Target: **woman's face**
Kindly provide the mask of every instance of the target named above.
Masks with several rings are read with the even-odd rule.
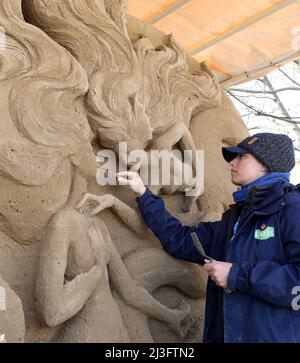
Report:
[[[251,154],[247,153],[248,154],[239,154],[230,162],[231,170],[231,180],[233,184],[240,186],[247,184],[261,177],[267,173],[267,168]]]

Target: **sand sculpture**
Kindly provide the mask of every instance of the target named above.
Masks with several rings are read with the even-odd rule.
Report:
[[[50,5],[48,0],[0,0],[0,45],[1,128],[0,145],[0,181],[2,193],[0,199],[0,285],[5,291],[6,306],[0,313],[0,338],[4,333],[6,341],[45,342],[110,342],[197,341],[201,340],[205,277],[197,265],[173,259],[165,253],[143,223],[134,203],[134,196],[121,186],[99,186],[96,182],[96,155],[99,150],[109,149],[118,153],[119,142],[127,142],[128,150],[190,150],[194,152],[202,146],[197,137],[209,137],[209,132],[202,136],[201,131],[208,118],[227,118],[233,130],[228,136],[214,135],[209,143],[229,144],[246,132],[236,112],[220,88],[214,74],[203,64],[189,68],[184,52],[170,35],[159,47],[144,33],[134,40],[127,31],[126,1],[108,0],[53,0]],[[216,199],[211,201],[204,190],[203,197],[182,197],[184,188],[196,188],[192,182],[180,187],[164,185],[154,186],[153,191],[169,194],[164,199],[183,222],[197,223],[199,219],[219,215],[225,207]],[[227,183],[220,188],[214,181],[216,193],[230,195],[231,188]],[[218,123],[218,129],[230,129],[225,120]],[[220,176],[225,167],[219,160]],[[204,206],[200,212],[201,198]]]

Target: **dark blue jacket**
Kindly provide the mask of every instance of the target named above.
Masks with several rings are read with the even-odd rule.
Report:
[[[269,186],[255,186],[248,192],[246,203],[232,205],[223,215],[221,221],[201,223],[195,227],[184,226],[166,210],[163,200],[148,189],[137,201],[144,220],[160,241],[166,251],[177,258],[197,263],[203,263],[201,256],[195,247],[190,236],[190,232],[196,232],[207,254],[216,260],[225,261],[233,263],[228,279],[228,287],[234,291],[227,294],[209,278],[207,286],[204,334],[204,342],[300,342],[300,300],[297,294],[297,286],[300,286],[300,194],[294,186],[285,182]],[[233,238],[233,226],[239,216],[239,221],[237,230]]]

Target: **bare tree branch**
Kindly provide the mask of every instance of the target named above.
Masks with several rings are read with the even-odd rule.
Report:
[[[249,132],[251,130],[259,130],[262,128],[260,127],[256,127],[258,126],[254,127],[248,128]]]
[[[265,100],[267,99],[273,101],[271,102],[275,102],[274,98],[266,96],[256,96],[251,94],[251,97],[252,98],[254,98],[260,100]],[[238,95],[238,97],[242,99],[244,98],[248,99],[250,96],[250,95]]]
[[[300,91],[300,88],[294,87],[285,87],[287,88],[282,88],[277,90],[271,91],[264,91],[244,89],[232,88],[229,90],[233,91],[246,93],[255,94],[275,94],[280,92],[289,91]]]
[[[278,131],[286,130],[291,137],[294,138],[294,149],[300,152],[300,116],[293,117],[289,114],[292,104],[293,110],[297,110],[300,106],[297,101],[298,100],[297,93],[292,93],[295,91],[300,91],[300,82],[298,77],[300,76],[300,60],[291,63],[292,67],[285,70],[279,69],[280,73],[274,73],[274,78],[266,76],[260,78],[250,83],[247,89],[236,88],[226,89],[227,93],[235,100],[243,106],[239,108],[246,125],[249,130],[271,129],[278,129]],[[255,116],[264,117],[263,123],[256,119],[259,122],[255,122]],[[274,85],[280,85],[277,90]]]
[[[279,68],[278,70],[287,78],[292,82],[298,86],[300,87],[300,84],[297,82],[286,73],[286,72]]]
[[[289,123],[296,124],[300,124],[300,121],[296,121],[296,119],[300,119],[300,117],[293,117],[289,118],[287,117],[277,116],[263,112],[248,104],[240,99],[235,95],[228,90],[227,89],[227,93],[229,93],[232,97],[245,106],[250,109],[253,110],[256,116],[263,116],[272,118],[284,121]]]
[[[272,92],[273,92],[275,100],[282,112],[288,119],[292,121],[292,119],[287,110],[284,106],[281,100],[277,94],[277,92],[274,88],[271,82],[267,76],[264,77],[265,82],[270,90]]]

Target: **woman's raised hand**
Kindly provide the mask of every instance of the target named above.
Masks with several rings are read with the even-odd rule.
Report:
[[[120,184],[123,185],[127,185],[135,192],[140,195],[144,194],[146,190],[146,188],[141,178],[137,172],[125,171],[123,172],[117,173],[116,175]]]

